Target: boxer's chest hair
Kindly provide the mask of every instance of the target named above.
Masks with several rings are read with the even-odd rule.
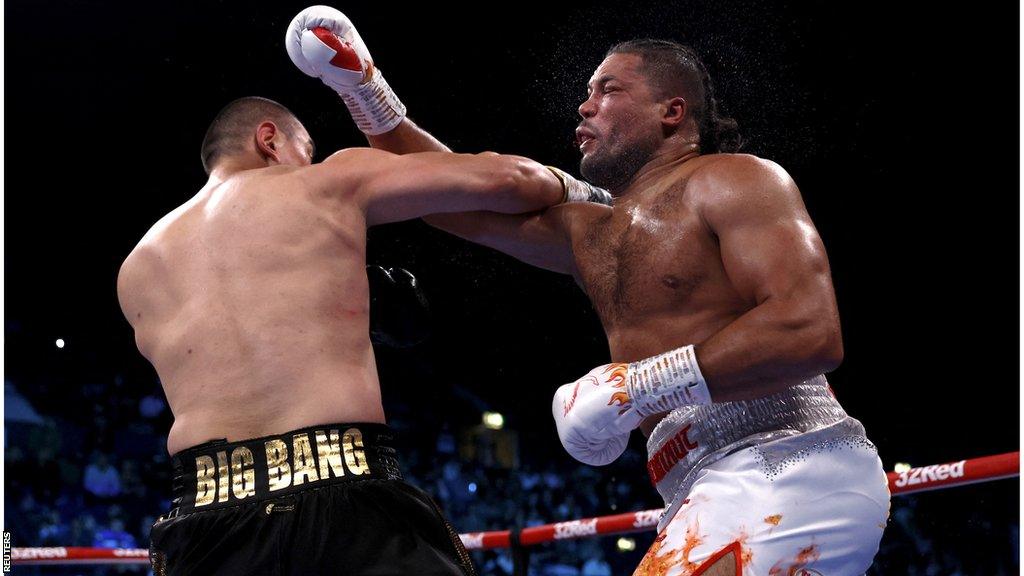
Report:
[[[603,322],[629,321],[643,315],[680,310],[705,277],[710,238],[693,209],[682,200],[686,182],[682,182],[658,195],[650,202],[628,209],[617,209],[603,221],[598,222],[584,234],[579,267],[584,286]]]

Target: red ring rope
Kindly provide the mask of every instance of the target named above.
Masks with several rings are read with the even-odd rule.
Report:
[[[890,492],[895,496],[1020,476],[1020,455],[1018,451],[937,465],[917,467],[901,473],[893,472],[888,474]],[[653,509],[606,516],[581,519],[527,528],[520,531],[520,543],[525,546],[565,539],[646,531],[655,528],[662,509]],[[79,547],[52,547],[48,548],[12,548],[11,563],[20,565],[125,564],[149,564],[148,551],[144,549],[114,549]],[[511,546],[509,529],[501,531],[468,533],[459,535],[468,549],[506,548]]]

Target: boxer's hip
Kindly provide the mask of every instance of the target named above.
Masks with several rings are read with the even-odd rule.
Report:
[[[215,440],[181,451],[173,457],[173,514],[180,514],[219,509],[266,500],[336,484],[360,482],[371,480],[402,480],[392,442],[393,434],[386,425],[373,423],[357,423],[314,426],[276,435],[235,442]]]
[[[774,574],[811,574],[859,576],[871,565],[887,522],[889,499],[886,476],[873,445],[862,436],[833,436],[828,427],[804,433],[816,439],[808,443],[797,435],[740,449],[702,468],[686,494],[677,496],[663,522],[659,535],[644,561],[648,565],[667,568],[656,572],[665,576],[680,576],[699,573],[722,560],[722,555],[731,555],[738,575],[763,576]],[[789,456],[776,461],[773,451],[785,451]]]
[[[859,439],[873,450],[860,422],[848,416],[831,392],[824,377],[820,376],[773,395],[749,401],[720,403],[704,406],[688,406],[677,409],[664,418],[652,432],[648,441],[648,470],[651,480],[669,508],[685,497],[702,469],[727,456],[752,446],[758,446],[768,468],[777,467],[793,455],[840,438]],[[670,510],[666,510],[666,518],[670,517]]]
[[[402,481],[389,427],[381,424],[356,423],[315,426],[277,435],[238,442],[213,441],[182,451],[174,457],[173,509],[154,524],[151,535],[151,557],[155,574],[341,574],[383,573],[472,574],[471,562],[457,535],[428,494]]]

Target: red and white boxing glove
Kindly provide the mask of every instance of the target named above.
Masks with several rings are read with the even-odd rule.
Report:
[[[300,12],[292,21],[286,34],[285,47],[293,63],[305,74],[319,78],[341,96],[360,130],[369,135],[383,134],[398,126],[406,114],[406,109],[374,65],[368,50],[351,21],[342,12],[327,6],[312,6]]]
[[[575,382],[561,386],[554,394],[552,410],[561,443],[568,453],[581,462],[596,466],[609,464],[624,452],[631,432],[648,416],[686,405],[711,403],[710,393],[702,376],[691,345],[632,363],[616,363],[599,366]]]

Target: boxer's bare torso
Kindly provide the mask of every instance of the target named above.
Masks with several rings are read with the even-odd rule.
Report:
[[[359,206],[312,191],[298,169],[283,166],[242,172],[222,182],[212,182],[186,203],[157,222],[123,264],[119,280],[119,293],[126,316],[135,329],[138,348],[155,365],[176,418],[167,442],[170,453],[215,438],[238,440],[320,423],[355,421],[384,422],[373,352],[368,337],[368,289],[365,271],[365,219]]]
[[[689,185],[689,175],[708,158],[700,158],[670,169],[618,202],[614,209],[601,208],[573,214],[571,230],[577,275],[599,314],[606,332],[613,361],[632,361],[659,353],[658,351],[703,340],[751,307],[729,282],[714,238],[702,221],[696,206],[701,190]]]
[[[747,272],[726,264],[731,255],[723,256],[715,224],[709,223],[707,213],[733,201],[723,197],[735,192],[721,187],[718,173],[749,170],[752,178],[764,178],[763,170],[770,179],[774,170],[761,160],[735,155],[690,156],[647,170],[629,186],[611,208],[595,206],[569,206],[553,209],[571,212],[567,219],[576,269],[574,273],[592,301],[600,317],[608,339],[612,362],[632,362],[679,346],[704,342],[762,302],[762,296],[750,283]],[[778,225],[784,237],[794,229],[803,232],[804,254],[791,254],[802,265],[808,260],[815,261],[813,282],[830,284],[824,250],[796,190],[778,190],[765,183],[766,208],[789,220]],[[770,233],[753,240],[768,252],[750,250],[750,258],[785,259],[789,238],[773,237]],[[649,418],[640,428],[648,435],[664,414]],[[774,384],[779,387],[798,383],[802,379],[781,377]],[[767,274],[789,274],[792,270],[787,267]],[[748,201],[756,205],[764,200],[752,195]],[[757,194],[757,190],[746,190],[741,193]]]
[[[432,152],[399,156],[371,149],[347,149],[313,166],[280,165],[239,171],[221,179],[213,178],[198,194],[155,224],[124,262],[118,278],[118,294],[124,314],[134,328],[139,349],[157,370],[175,418],[168,440],[170,454],[212,439],[242,440],[320,424],[340,422],[385,422],[374,357],[369,338],[369,301],[365,262],[365,238],[367,226],[417,217],[430,212],[475,209],[524,212],[555,204],[563,195],[562,183],[541,165],[523,158],[491,154],[469,155]]]
[[[806,336],[799,331],[813,329],[814,319],[838,319],[826,254],[794,183],[778,165],[747,155],[685,153],[649,162],[617,197],[613,207],[585,203],[557,206],[528,218],[489,214],[430,216],[428,222],[472,240],[494,247],[531,264],[573,275],[589,296],[606,330],[612,362],[632,362],[689,344],[698,344],[698,358],[718,402],[770,394],[830,368],[831,359],[801,362],[809,338],[829,349],[838,334],[831,330]],[[664,414],[649,417],[640,428],[648,435]]]

